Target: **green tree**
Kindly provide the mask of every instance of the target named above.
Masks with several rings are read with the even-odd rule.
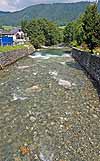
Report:
[[[26,20],[22,20],[21,23],[21,27],[24,33],[27,33],[27,30],[29,22]]]
[[[81,15],[74,23],[74,40],[76,40],[77,44],[77,45],[81,45],[83,43],[84,39],[84,35],[83,26],[82,27],[83,23],[83,15]]]
[[[81,45],[84,40],[84,35],[83,26],[82,28],[83,23],[82,20],[83,16],[79,16],[81,17],[76,20],[70,23],[65,27],[64,34],[64,42],[68,44],[72,44],[78,46],[76,45]]]
[[[98,37],[99,39],[98,31],[100,35],[100,21],[99,21],[100,20],[99,15],[97,8],[97,5],[95,4],[91,4],[93,5],[89,5],[86,10],[83,17],[83,24],[82,26],[84,31],[85,37],[85,41],[88,47],[91,51],[92,53],[93,51],[93,50],[98,44]],[[99,17],[99,19],[98,21],[98,19]]]
[[[4,29],[2,25],[0,25],[0,29]]]
[[[47,45],[48,46],[57,44],[61,42],[62,40],[62,35],[60,31],[60,30],[56,24],[45,19],[42,19],[36,20],[35,19],[29,22],[25,22],[27,21],[22,22],[22,28],[24,32],[26,32],[29,37],[31,42],[34,46],[35,48],[39,48],[43,45]]]
[[[97,20],[95,28],[95,35],[97,46],[100,46],[100,14],[97,15]]]
[[[45,43],[45,37],[42,30],[41,29],[40,24],[39,26],[38,20],[34,20],[30,21],[30,22],[27,26],[27,33],[33,46],[36,48],[40,48],[42,44],[43,46]]]
[[[69,23],[65,28],[64,33],[64,42],[68,44],[69,44],[73,41],[74,31],[74,22]]]
[[[40,28],[43,32],[45,37],[45,45],[50,46],[51,45],[55,45],[61,42],[62,42],[63,38],[63,35],[60,30],[58,26],[54,23],[45,19],[39,19],[38,21]]]

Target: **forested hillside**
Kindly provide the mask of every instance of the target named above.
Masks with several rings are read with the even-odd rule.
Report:
[[[48,4],[44,4],[34,5],[24,9],[23,10],[11,13],[5,13],[5,14],[1,12],[0,15],[0,24],[3,25],[19,25],[21,21],[26,19],[29,20],[33,18],[48,18],[46,19],[51,20],[56,22],[60,25],[64,25],[71,21],[75,20],[77,18],[84,12],[86,7],[89,3],[90,2],[80,2],[76,3],[62,3]],[[99,11],[100,9],[100,2],[99,4]]]
[[[3,16],[4,16],[10,13],[11,12],[6,12],[0,11],[0,17]]]

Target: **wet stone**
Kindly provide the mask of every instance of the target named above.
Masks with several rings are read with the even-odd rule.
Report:
[[[36,118],[32,116],[30,117],[30,121],[35,122],[36,120]]]

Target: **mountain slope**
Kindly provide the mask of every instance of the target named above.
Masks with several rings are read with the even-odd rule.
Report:
[[[77,3],[62,3],[48,4],[44,4],[34,5],[24,9],[23,10],[11,13],[7,13],[4,15],[0,16],[0,24],[7,25],[16,25],[20,24],[21,21],[25,19],[29,20],[33,18],[48,18],[46,19],[54,21],[61,25],[64,25],[70,21],[71,21],[79,17],[84,11],[86,7],[89,3],[90,2],[79,2]],[[100,2],[99,4],[99,10],[100,8]]]
[[[3,16],[4,16],[10,13],[11,12],[8,12],[0,11],[0,17]]]

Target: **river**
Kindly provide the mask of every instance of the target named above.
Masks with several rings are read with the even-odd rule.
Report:
[[[31,55],[18,61],[14,64],[0,71],[0,161],[100,161],[100,104],[98,95],[97,91],[94,87],[92,81],[86,75],[77,62],[75,62],[70,53],[60,50],[45,50],[34,53]]]

